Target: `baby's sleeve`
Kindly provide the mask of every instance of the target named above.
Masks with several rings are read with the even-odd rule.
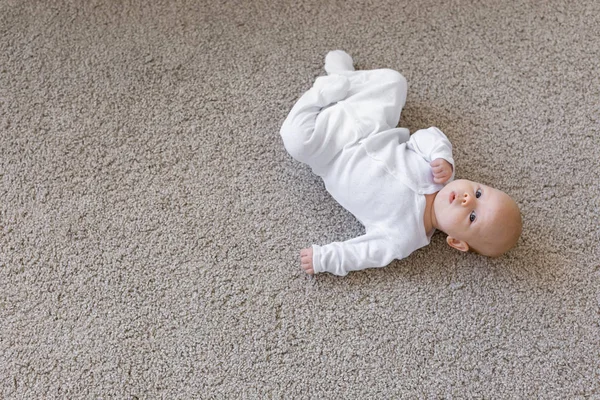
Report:
[[[430,127],[430,128],[418,130],[412,135],[407,143],[408,148],[420,155],[428,162],[441,158],[452,164],[454,171],[454,162],[452,154],[452,145],[444,133],[436,127]]]
[[[313,268],[316,273],[323,272],[328,272],[340,276],[345,276],[351,271],[355,271],[370,268],[375,268],[387,266],[390,262],[399,257],[394,245],[384,232],[371,232],[359,237],[343,242],[336,242],[323,246],[313,245]]]

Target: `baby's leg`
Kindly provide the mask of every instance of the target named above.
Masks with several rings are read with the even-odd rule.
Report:
[[[322,175],[325,168],[341,151],[374,133],[393,128],[398,124],[400,113],[405,102],[407,87],[405,78],[398,72],[387,69],[360,71],[354,71],[351,56],[340,50],[327,54],[325,69],[331,75],[317,78],[313,87],[301,97],[292,109],[281,129],[281,133],[286,149],[296,160],[310,165],[315,173]]]
[[[377,70],[357,71],[349,78],[351,82],[351,88],[343,104],[344,108],[360,122],[359,128],[363,137],[396,127],[400,119],[401,112],[406,100],[407,92],[407,81],[399,72],[389,69],[379,69]]]
[[[361,137],[365,137],[371,134],[396,127],[399,121],[401,111],[405,103],[407,94],[407,81],[399,72],[389,69],[383,69],[359,71],[354,70],[352,58],[346,53],[340,50],[336,50],[328,53],[325,59],[325,69],[329,75],[336,74],[346,76],[350,81],[350,89],[346,98],[340,103],[357,122]]]
[[[337,144],[337,139],[340,122],[344,120],[344,111],[334,104],[346,97],[349,89],[349,82],[347,78],[339,75],[333,75],[317,78],[312,88],[302,95],[293,107],[283,124],[280,132],[287,151],[295,159],[311,166],[315,171],[326,165],[342,148]]]

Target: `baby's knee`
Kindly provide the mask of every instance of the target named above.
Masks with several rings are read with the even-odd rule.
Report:
[[[305,147],[305,138],[301,131],[302,128],[296,126],[286,121],[282,126],[280,132],[286,151],[295,159],[299,161],[304,162],[304,155],[306,151]]]
[[[402,87],[407,87],[407,82],[405,77],[397,71],[390,69],[382,69],[378,71],[380,72],[381,81],[394,85],[398,85]]]

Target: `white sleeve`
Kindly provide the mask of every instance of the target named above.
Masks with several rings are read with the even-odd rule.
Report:
[[[396,253],[394,245],[384,233],[380,232],[371,232],[359,237],[343,242],[336,242],[323,246],[313,245],[313,268],[316,273],[323,272],[329,272],[335,275],[344,276],[349,272],[371,268],[383,267],[387,265],[396,258]]]
[[[429,127],[431,128],[419,130],[412,135],[407,143],[408,148],[420,155],[428,162],[441,158],[452,164],[454,173],[454,161],[452,155],[452,145],[444,133],[436,127]]]

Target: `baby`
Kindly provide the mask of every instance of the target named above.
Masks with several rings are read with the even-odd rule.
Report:
[[[342,276],[351,271],[387,266],[392,260],[405,258],[414,251],[428,244],[436,229],[445,232],[450,246],[461,251],[473,251],[486,256],[497,257],[513,247],[521,234],[522,224],[518,206],[507,194],[491,187],[467,180],[454,180],[455,171],[451,144],[446,136],[436,127],[420,130],[411,135],[406,128],[396,128],[407,93],[406,79],[398,72],[388,69],[355,71],[351,57],[342,50],[329,52],[325,59],[326,76],[317,78],[313,86],[295,104],[282,126],[281,133],[285,147],[293,158],[310,166],[323,180],[328,191],[336,201],[354,215],[365,227],[365,235],[350,240],[301,250],[301,266],[307,274],[326,272]]]

